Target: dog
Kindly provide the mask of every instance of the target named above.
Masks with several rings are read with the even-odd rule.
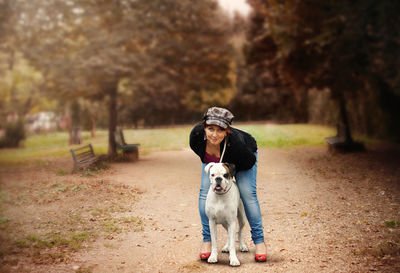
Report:
[[[236,227],[236,218],[238,218],[239,226],[238,236],[239,240],[239,247],[240,251],[245,252],[249,251],[243,240],[242,234],[242,230],[245,224],[245,215],[243,203],[240,197],[239,191],[234,177],[235,173],[235,168],[234,164],[218,163],[210,163],[205,166],[205,174],[209,174],[210,182],[210,187],[207,195],[205,208],[209,221],[211,240],[211,254],[207,261],[210,263],[217,263],[218,259],[217,238],[217,224],[222,224],[228,233],[228,237],[226,245],[223,247],[222,252],[229,252],[230,266],[240,266],[240,262],[236,255],[235,243]]]

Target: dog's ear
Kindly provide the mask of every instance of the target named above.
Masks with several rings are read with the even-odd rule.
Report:
[[[210,169],[213,165],[214,165],[216,164],[212,162],[212,163],[207,164],[205,167],[205,169],[204,169],[206,174],[208,174]]]
[[[234,164],[232,163],[226,163],[224,164],[228,167],[230,175],[233,177],[235,176],[236,172],[236,168]]]

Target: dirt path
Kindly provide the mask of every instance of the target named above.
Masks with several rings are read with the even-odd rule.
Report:
[[[212,265],[199,261],[198,255],[201,242],[201,227],[197,206],[200,175],[199,159],[189,150],[174,152],[161,152],[142,157],[139,162],[113,165],[114,172],[107,178],[117,183],[122,183],[139,188],[144,192],[141,199],[132,206],[131,215],[144,218],[145,224],[144,231],[124,233],[112,240],[97,241],[95,246],[87,252],[76,255],[74,263],[90,266],[94,272],[297,272],[400,272],[399,256],[383,255],[382,259],[373,258],[368,251],[373,251],[381,241],[387,241],[387,228],[383,224],[386,219],[399,220],[399,180],[391,181],[398,176],[398,171],[390,177],[384,176],[390,181],[371,181],[378,179],[375,172],[362,175],[356,170],[348,172],[334,169],[335,160],[342,160],[328,157],[324,148],[300,148],[298,149],[263,149],[259,151],[258,168],[258,192],[262,213],[269,258],[268,263],[260,264],[254,262],[254,247],[250,239],[250,234],[248,224],[245,230],[246,243],[251,247],[250,253],[239,253],[238,257],[242,264],[240,268],[229,268],[228,254],[220,254],[218,264]],[[225,231],[221,228],[218,233],[222,243],[226,237]],[[357,183],[352,179],[352,175],[361,175]]]
[[[343,155],[331,155],[322,147],[302,148],[260,149],[258,159],[258,197],[260,202],[269,257],[267,263],[254,263],[254,246],[251,241],[248,223],[244,229],[245,240],[250,248],[250,253],[239,253],[240,268],[230,268],[227,254],[219,254],[219,264],[210,265],[199,260],[199,249],[202,241],[200,219],[197,206],[200,180],[200,161],[190,150],[159,152],[144,156],[134,163],[115,163],[109,170],[101,171],[93,175],[64,173],[71,159],[11,168],[0,167],[0,199],[1,203],[0,232],[0,272],[78,272],[82,273],[137,272],[358,272],[400,272],[400,152],[389,148],[369,149],[368,152]],[[219,227],[219,245],[222,246],[226,238],[225,230]]]

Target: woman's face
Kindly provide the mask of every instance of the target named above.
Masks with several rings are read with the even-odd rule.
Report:
[[[204,130],[205,130],[207,139],[208,142],[214,145],[218,145],[222,142],[225,137],[227,133],[226,130],[216,125],[207,125]]]

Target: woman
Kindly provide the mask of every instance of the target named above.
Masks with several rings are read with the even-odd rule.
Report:
[[[199,198],[199,208],[202,225],[203,243],[201,248],[200,257],[203,260],[207,260],[211,253],[211,241],[208,218],[205,212],[205,203],[210,184],[209,177],[205,174],[204,169],[207,163],[214,162],[223,162],[235,164],[237,173],[236,180],[244,206],[247,218],[251,228],[252,239],[256,248],[255,260],[259,262],[264,262],[267,260],[266,247],[264,241],[261,212],[256,193],[257,153],[257,144],[254,138],[249,134],[243,131],[230,127],[234,115],[227,109],[216,107],[212,107],[205,112],[202,123],[196,125],[192,130],[190,136],[190,146],[195,153],[199,156],[202,162],[202,169],[201,184]]]

